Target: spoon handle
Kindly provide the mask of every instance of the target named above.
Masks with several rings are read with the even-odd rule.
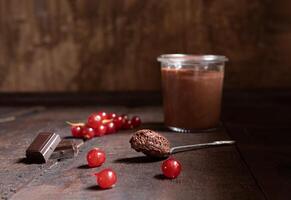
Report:
[[[230,141],[215,141],[210,143],[206,143],[190,145],[181,146],[173,147],[170,149],[170,154],[174,154],[175,153],[187,151],[203,148],[212,147],[216,146],[227,145],[233,144],[236,142],[232,140],[228,140]]]

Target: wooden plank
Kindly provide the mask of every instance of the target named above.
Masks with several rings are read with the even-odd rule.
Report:
[[[31,106],[40,105],[55,106],[64,105],[69,106],[76,105],[74,106],[87,105],[115,105],[132,106],[155,105],[161,105],[162,98],[160,92],[156,91],[122,92],[102,92],[80,93],[71,93],[67,92],[53,93],[0,93],[0,105],[5,106]]]
[[[5,123],[17,120],[18,118],[23,117],[37,113],[42,111],[45,110],[45,107],[41,106],[33,106],[35,107],[19,108],[14,108],[9,110],[9,112],[1,113],[0,116],[0,123]]]
[[[268,199],[276,199],[280,200],[289,199],[291,184],[291,170],[290,172],[291,162],[290,158],[291,154],[291,149],[290,144],[291,140],[290,136],[291,132],[291,128],[254,128],[250,129],[246,128],[241,128],[241,126],[233,125],[229,124],[228,127],[232,137],[239,142],[238,147],[248,166],[260,186],[266,195]]]
[[[20,188],[36,176],[41,174],[42,170],[48,167],[54,163],[50,162],[45,166],[28,165],[24,158],[25,154],[25,150],[34,137],[38,130],[47,126],[47,122],[41,122],[38,120],[34,120],[30,118],[34,116],[31,112],[29,115],[23,113],[26,115],[14,118],[14,120],[1,123],[0,138],[0,160],[1,164],[0,179],[0,193],[2,198],[5,199],[7,198],[17,191],[18,188]],[[3,117],[12,116],[23,111],[30,111],[32,110],[28,107],[24,108],[18,107],[9,112],[1,116]],[[35,115],[39,114],[42,112],[34,113]]]
[[[145,1],[135,0],[124,0],[117,3],[113,0],[62,1],[52,0],[24,1],[11,0],[0,2],[0,73],[0,91],[97,91],[160,90],[160,73],[156,57],[161,54],[182,52],[199,54],[208,53],[227,55],[230,59],[226,69],[226,87],[241,88],[291,87],[289,54],[291,45],[290,10],[291,5],[288,0],[274,1],[265,1],[261,0],[251,1],[238,0],[234,1],[222,0],[218,2],[212,1],[184,0],[149,0]]]
[[[234,146],[206,149],[186,153],[176,154],[175,157],[182,162],[183,172],[179,178],[171,181],[162,179],[160,169],[161,161],[153,161],[145,158],[143,155],[132,150],[128,141],[133,131],[123,131],[119,133],[87,141],[77,158],[45,166],[40,175],[37,175],[17,189],[11,199],[74,199],[78,198],[87,199],[161,199],[265,199],[240,157]],[[64,121],[85,119],[86,115],[95,110],[100,109],[110,111],[126,112],[132,115],[140,115],[144,122],[144,128],[152,128],[160,131],[170,140],[173,145],[206,142],[221,139],[229,139],[223,130],[212,133],[181,134],[165,131],[162,125],[162,111],[160,107],[145,107],[128,109],[124,107],[98,107],[63,108],[59,107],[50,109],[42,113],[28,117],[14,124],[17,127],[9,126],[0,136],[0,141],[5,145],[5,151],[0,151],[1,158],[7,158],[6,164],[0,163],[1,166],[6,165],[6,169],[12,170],[11,174],[2,175],[0,182],[10,183],[15,184],[20,181],[15,178],[15,170],[21,173],[26,170],[26,179],[31,178],[30,172],[42,165],[27,165],[23,163],[14,163],[18,159],[24,156],[25,144],[33,138],[39,129],[48,129],[55,130],[64,137],[69,135],[69,127],[64,126]],[[110,190],[100,190],[96,187],[95,178],[90,175],[109,166],[117,172],[118,180],[116,187]],[[103,167],[87,169],[85,156],[88,150],[93,147],[98,147],[104,149],[107,155],[107,160]],[[17,147],[15,150],[10,142],[17,138]],[[8,129],[12,132],[7,133]]]
[[[9,113],[14,111],[18,109],[12,106],[0,106],[0,119],[2,117],[6,117],[8,114]]]
[[[285,100],[279,101],[275,97],[272,101],[266,102],[263,103],[253,102],[246,103],[243,107],[237,105],[227,109],[224,113],[224,119],[226,122],[226,126],[231,137],[239,142],[237,144],[240,154],[241,154],[250,170],[268,199],[278,199],[282,200],[286,199],[290,199],[289,195],[291,186],[291,173],[290,169],[291,163],[291,150],[290,146],[291,140],[291,126],[290,122],[291,114],[291,108],[290,103],[285,102]]]
[[[25,160],[25,150],[40,131],[54,131],[58,133],[61,129],[65,128],[67,134],[69,131],[69,127],[64,122],[69,120],[78,121],[85,118],[93,110],[98,109],[98,107],[87,109],[83,107],[70,111],[65,109],[63,113],[59,113],[59,115],[55,115],[54,111],[47,110],[24,117],[17,118],[17,119],[8,123],[2,123],[0,133],[0,164],[1,168],[0,175],[0,193],[2,198],[7,198],[19,190],[24,186],[35,178],[42,176],[43,172],[55,164],[55,161],[50,161],[44,165],[28,164]],[[119,110],[126,113],[124,109],[119,108]]]
[[[52,92],[34,93],[30,92],[18,93],[0,93],[0,106],[9,106],[11,107],[43,105],[52,106],[62,106],[99,105],[108,105],[106,106],[117,105],[128,106],[161,105],[162,101],[162,96],[160,91],[131,91],[123,92],[114,91],[110,92],[92,92],[88,93],[84,92],[83,93],[65,92]],[[234,89],[225,89],[223,96],[223,105],[226,110],[231,108],[235,109],[244,107],[250,109],[256,109],[256,104],[252,105],[249,102],[254,102],[262,106],[269,106],[275,104],[277,107],[288,106],[291,99],[291,89],[275,89],[277,90],[269,89],[261,90],[255,89],[250,90]]]

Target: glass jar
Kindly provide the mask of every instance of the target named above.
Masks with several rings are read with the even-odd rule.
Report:
[[[163,99],[165,125],[172,130],[180,132],[195,132],[203,130],[207,130],[215,128],[219,125],[221,108],[221,103],[224,74],[224,68],[225,62],[229,60],[225,56],[211,55],[197,55],[175,54],[166,54],[158,57],[157,59],[161,64]]]

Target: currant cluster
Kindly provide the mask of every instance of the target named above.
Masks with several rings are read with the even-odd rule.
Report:
[[[72,124],[71,122],[72,127],[71,128],[72,135],[75,137],[82,137],[85,139],[90,139],[96,136],[99,137],[108,134],[114,133],[121,129],[132,129],[137,127],[141,125],[141,120],[138,116],[134,116],[130,120],[127,115],[123,114],[124,115],[118,115],[114,113],[99,112],[97,113],[93,113],[88,117],[87,122],[86,124],[80,123]]]

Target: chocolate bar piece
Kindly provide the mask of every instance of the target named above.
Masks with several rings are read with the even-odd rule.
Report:
[[[59,143],[60,143],[61,139],[59,135],[51,132],[42,132],[38,134],[38,135],[31,144],[26,151],[26,156],[28,160],[28,161],[36,163],[42,163],[47,162],[47,161]]]
[[[76,140],[71,140],[63,139],[56,148],[51,157],[51,159],[56,159],[60,160],[65,159],[72,158],[76,156],[78,154],[80,146],[84,143],[83,142],[82,140],[74,141]]]

